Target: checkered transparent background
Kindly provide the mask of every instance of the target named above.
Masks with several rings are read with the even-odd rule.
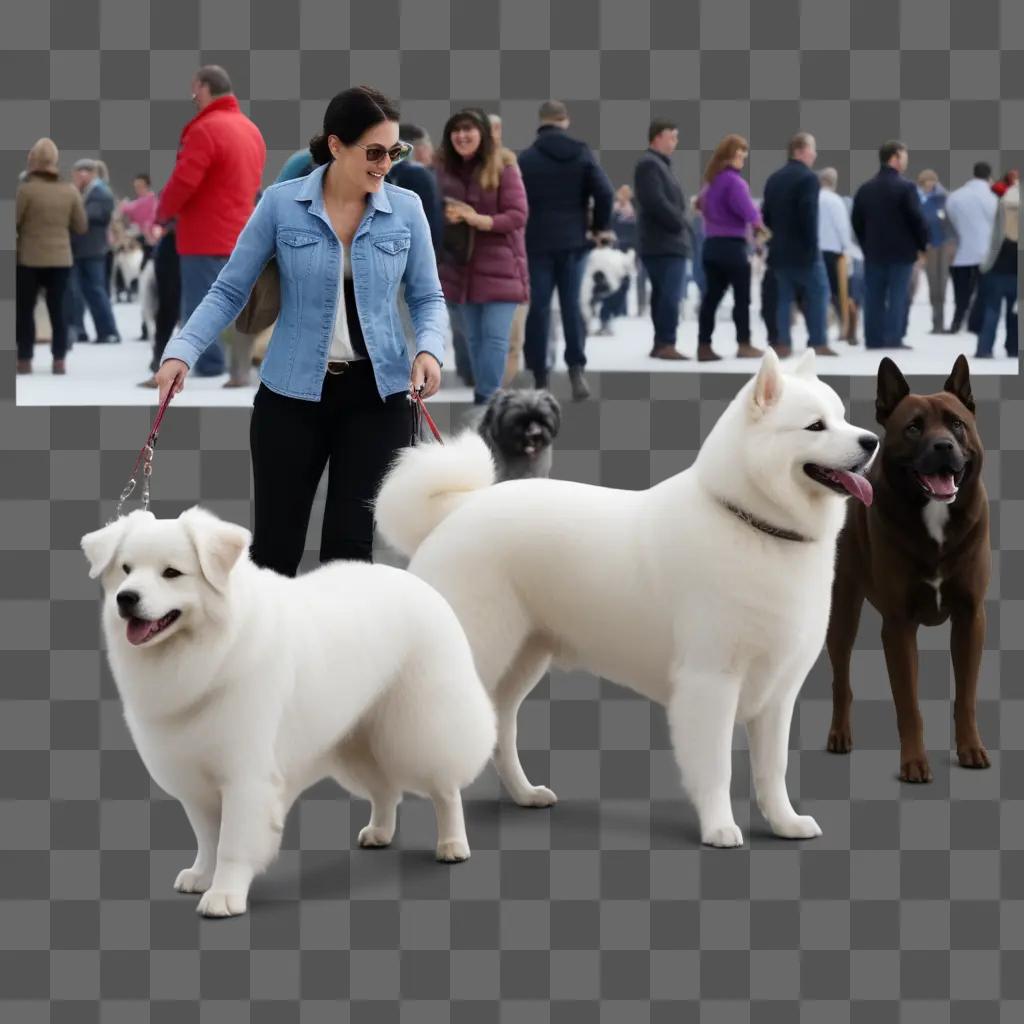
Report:
[[[682,800],[661,710],[588,676],[555,676],[523,706],[520,737],[529,774],[554,786],[562,801],[551,811],[522,811],[500,797],[490,769],[467,801],[473,860],[450,870],[433,864],[431,811],[415,799],[403,804],[395,849],[361,852],[353,842],[367,810],[328,786],[316,787],[290,815],[281,860],[254,888],[252,914],[229,922],[202,922],[169,884],[192,850],[182,810],[153,787],[132,748],[100,647],[97,596],[77,543],[108,516],[153,410],[84,408],[18,409],[14,406],[13,187],[29,144],[51,133],[65,162],[100,150],[120,192],[139,169],[162,183],[171,167],[195,66],[222,62],[269,142],[268,175],[317,128],[325,99],[350,82],[369,81],[402,99],[403,116],[437,130],[451,109],[472,101],[503,113],[508,145],[528,143],[539,99],[557,94],[616,182],[627,180],[651,114],[674,116],[682,130],[676,170],[691,193],[708,150],[728,130],[750,134],[754,188],[781,159],[785,137],[800,126],[817,132],[822,159],[856,182],[873,170],[878,141],[897,134],[911,145],[914,167],[929,165],[955,185],[981,157],[1002,168],[1024,163],[1024,7],[1016,0],[630,0],[388,0],[337,2],[55,0],[0,8],[0,179],[10,184],[0,200],[0,312],[8,325],[0,349],[0,698],[0,1018],[13,1024],[423,1022],[697,1022],[1006,1023],[1024,1018],[1024,394],[1016,377],[976,381],[992,508],[995,567],[980,691],[980,723],[995,764],[983,774],[953,768],[948,629],[922,630],[922,706],[936,782],[913,790],[898,784],[895,726],[874,612],[865,614],[855,658],[854,754],[844,759],[823,753],[830,708],[829,670],[819,662],[804,690],[793,729],[790,779],[795,801],[824,825],[823,838],[798,845],[773,840],[750,805],[748,758],[738,738],[733,792],[749,844],[736,852],[701,850],[692,809]],[[554,474],[609,486],[644,487],[685,466],[740,381],[723,375],[633,375],[598,378],[595,403],[567,405]],[[239,522],[250,522],[247,412],[181,408],[167,417],[156,462],[154,511],[169,516],[198,501]],[[872,381],[835,379],[856,423],[872,425]],[[441,405],[438,420],[449,428],[467,409]]]

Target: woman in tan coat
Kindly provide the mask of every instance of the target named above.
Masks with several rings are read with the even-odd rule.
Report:
[[[83,234],[87,229],[88,223],[81,195],[75,186],[60,179],[58,168],[58,149],[51,139],[42,138],[33,146],[28,155],[27,173],[16,194],[16,309],[17,373],[31,373],[35,342],[35,305],[40,289],[44,290],[52,331],[53,373],[64,374],[67,339],[65,300],[72,261],[70,233]]]

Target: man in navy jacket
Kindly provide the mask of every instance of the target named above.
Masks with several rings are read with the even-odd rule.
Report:
[[[585,365],[585,328],[578,302],[588,247],[588,230],[596,233],[608,230],[613,198],[612,186],[587,144],[568,136],[569,117],[566,105],[554,99],[541,104],[539,115],[541,123],[534,143],[520,154],[519,161],[530,209],[526,229],[526,243],[530,280],[530,306],[525,329],[524,359],[539,388],[548,386],[547,349],[552,293],[557,286],[565,341],[565,361],[568,366],[573,398],[580,401],[590,395],[582,372]]]
[[[763,221],[772,233],[767,261],[777,281],[777,353],[781,356],[791,355],[790,325],[791,305],[798,291],[803,296],[810,346],[820,355],[839,355],[827,345],[828,278],[820,248],[818,227],[820,182],[812,169],[817,155],[815,138],[808,133],[800,132],[793,136],[788,145],[788,163],[768,177],[765,184],[762,211]]]
[[[915,262],[927,251],[928,231],[916,186],[903,175],[908,165],[908,150],[901,141],[888,141],[879,150],[881,170],[857,190],[852,211],[852,226],[865,256],[865,306],[864,313],[865,343],[868,348],[910,348],[903,343],[907,320],[910,280]]]

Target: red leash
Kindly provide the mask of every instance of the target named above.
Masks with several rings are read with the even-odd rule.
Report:
[[[415,402],[418,413],[424,417],[431,432],[438,443],[443,444],[443,439],[439,429],[427,409],[426,404],[420,392],[415,390],[411,392],[411,399]]]
[[[141,501],[143,510],[148,510],[150,495],[150,479],[152,472],[152,464],[160,425],[174,393],[173,384],[158,410],[145,444],[138,454],[128,482],[121,494],[115,510],[115,519],[121,516],[123,505],[133,493],[138,483],[136,475],[141,463],[143,475],[143,482]]]

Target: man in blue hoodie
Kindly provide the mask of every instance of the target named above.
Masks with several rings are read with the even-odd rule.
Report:
[[[569,118],[566,106],[558,100],[548,100],[541,104],[539,116],[541,122],[535,142],[520,154],[519,161],[529,204],[529,217],[526,228],[526,245],[530,278],[530,306],[525,329],[524,359],[539,388],[548,386],[547,348],[552,294],[557,286],[565,341],[565,356],[574,400],[583,400],[590,396],[584,376],[586,332],[578,302],[588,247],[588,232],[599,233],[608,230],[613,198],[612,186],[586,143],[568,136]]]

